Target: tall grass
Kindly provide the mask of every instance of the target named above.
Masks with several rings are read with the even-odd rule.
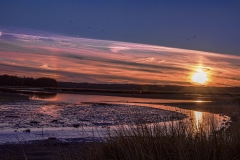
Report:
[[[150,125],[143,124],[139,125],[134,125],[119,128],[109,133],[106,139],[106,143],[98,151],[93,158],[94,159],[131,160],[196,160],[229,160],[240,159],[240,126],[239,124],[228,129],[221,129],[217,128],[213,120],[208,122],[207,127],[203,125],[196,126],[194,122],[180,121],[175,123],[171,122],[162,125],[158,124]]]

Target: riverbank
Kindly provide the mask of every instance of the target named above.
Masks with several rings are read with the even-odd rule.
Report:
[[[155,99],[171,99],[192,100],[215,101],[236,101],[240,102],[240,93],[235,91],[236,92],[230,91],[232,92],[225,92],[221,90],[210,90],[210,91],[203,87],[194,89],[190,89],[190,90],[185,88],[184,90],[171,90],[169,91],[165,89],[165,90],[160,89],[158,90],[143,90],[145,89],[140,90],[134,89],[130,90],[122,89],[104,89],[82,88],[72,88],[50,87],[24,87],[2,86],[1,85],[0,90],[1,91],[5,93],[16,93],[23,94],[34,95],[47,98],[48,97],[52,97],[59,93],[91,95],[117,96],[122,97],[148,98]]]

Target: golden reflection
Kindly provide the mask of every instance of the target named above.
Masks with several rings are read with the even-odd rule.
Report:
[[[203,113],[198,111],[194,111],[195,120],[196,124],[196,127],[199,128],[199,126],[202,122],[203,118]]]
[[[208,79],[207,77],[207,73],[200,68],[199,67],[195,73],[194,73],[192,77],[192,81],[200,84],[204,84]]]

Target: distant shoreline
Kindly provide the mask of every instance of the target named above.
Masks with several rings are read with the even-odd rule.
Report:
[[[207,92],[203,90],[198,91],[181,90],[183,91],[168,91],[162,90],[164,91],[140,90],[131,90],[103,89],[81,88],[72,88],[50,87],[34,87],[36,88],[28,87],[15,87],[3,86],[1,87],[0,88],[0,93],[2,90],[2,94],[0,94],[0,96],[5,97],[5,99],[22,99],[20,98],[26,99],[27,96],[23,96],[18,94],[34,95],[47,96],[53,96],[57,94],[58,93],[75,94],[96,95],[114,96],[125,97],[145,98],[158,99],[170,99],[191,100],[214,101],[224,101],[228,100],[232,101],[236,101],[240,102],[240,93],[233,92],[215,91]],[[13,93],[13,97],[8,94]]]

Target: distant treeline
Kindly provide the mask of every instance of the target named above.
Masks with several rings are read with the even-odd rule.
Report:
[[[107,84],[87,83],[83,83],[65,82],[58,82],[58,86],[62,88],[77,88],[94,89],[113,90],[127,90],[146,91],[167,91],[182,92],[189,93],[187,92],[194,93],[240,93],[240,87],[222,87],[202,86],[187,86],[167,85],[161,85],[141,84]]]
[[[168,91],[174,90],[172,91],[180,90],[184,88],[184,86],[178,86],[162,85],[158,85],[140,84],[106,84],[88,83],[83,83],[65,82],[58,82],[58,86],[60,87],[67,88],[79,88],[96,89],[104,89],[121,90],[156,90],[163,90],[167,89]]]
[[[20,77],[8,75],[0,75],[0,85],[17,86],[25,86],[42,87],[57,87],[58,85],[56,80],[55,79],[43,77],[44,78],[37,78],[35,79],[31,77]]]

